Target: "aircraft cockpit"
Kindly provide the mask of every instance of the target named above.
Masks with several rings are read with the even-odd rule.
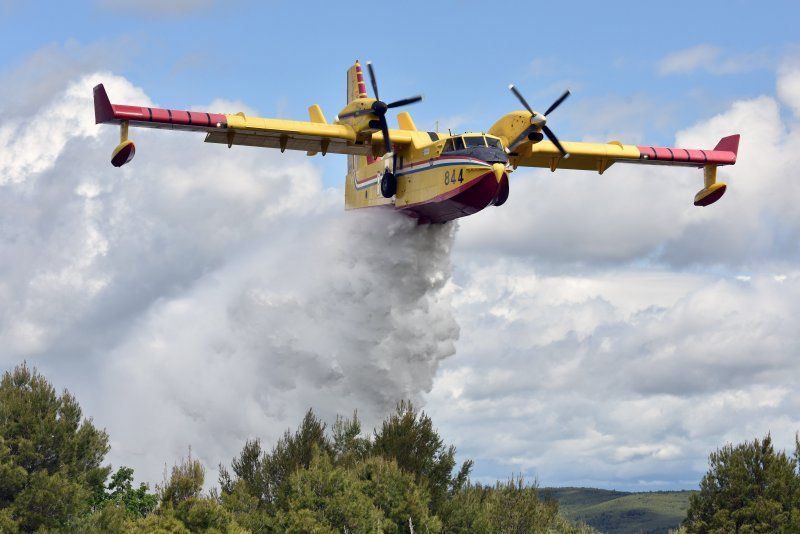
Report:
[[[442,156],[462,156],[473,157],[489,163],[507,163],[508,159],[506,154],[499,139],[493,136],[481,134],[463,134],[451,137],[447,139],[442,151]]]
[[[488,146],[502,149],[500,140],[494,137],[475,134],[464,134],[455,136],[448,139],[444,148],[443,153],[461,150],[472,147],[481,147]]]

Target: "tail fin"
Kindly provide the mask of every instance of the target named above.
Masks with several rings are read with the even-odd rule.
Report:
[[[366,88],[360,63],[356,60],[355,64],[347,71],[347,104],[359,98],[367,98]]]
[[[96,124],[99,124],[111,121],[115,118],[113,108],[103,84],[99,84],[93,88],[94,105]]]
[[[355,64],[348,69],[347,74],[347,104],[357,99],[368,97],[364,80],[363,74],[360,63],[356,60]],[[348,157],[348,173],[352,173],[357,169],[366,166],[368,162],[367,158],[363,156],[358,156],[352,155]]]
[[[735,134],[721,139],[714,149],[714,150],[719,151],[725,151],[732,152],[735,156],[738,155],[738,150],[740,138],[740,134]]]

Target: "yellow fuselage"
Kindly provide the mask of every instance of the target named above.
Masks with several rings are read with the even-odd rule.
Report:
[[[345,202],[347,210],[375,206],[392,206],[426,222],[442,222],[474,213],[493,203],[503,202],[498,197],[504,187],[507,195],[507,159],[497,138],[481,134],[467,134],[455,136],[412,130],[409,142],[393,154],[389,153],[379,158],[362,158],[364,165],[350,165],[346,180]],[[380,185],[384,174],[393,170],[397,181],[396,194],[390,198],[383,198]]]

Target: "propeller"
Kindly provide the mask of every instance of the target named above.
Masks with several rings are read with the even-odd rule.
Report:
[[[367,62],[367,66],[372,87],[376,100],[369,108],[363,109],[340,115],[339,118],[356,117],[367,114],[373,114],[378,117],[379,127],[383,135],[385,150],[387,152],[391,152],[391,142],[389,136],[388,124],[385,116],[388,110],[394,108],[409,105],[420,101],[424,98],[420,95],[402,99],[387,104],[380,100],[377,81],[371,61]]]
[[[540,129],[557,148],[564,158],[568,158],[569,154],[563,147],[554,133],[546,124],[548,115],[560,106],[571,94],[569,90],[565,91],[543,114],[536,113],[513,84],[508,87],[526,109],[531,113],[531,124],[534,129]]]

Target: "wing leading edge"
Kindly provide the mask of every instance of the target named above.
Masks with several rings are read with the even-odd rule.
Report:
[[[554,144],[548,141],[528,144],[522,149],[510,155],[510,163],[515,166],[544,167],[552,170],[561,169],[593,170],[602,173],[611,165],[616,162],[643,164],[690,166],[695,167],[732,165],[736,163],[740,136],[738,134],[722,138],[714,149],[708,150],[627,145],[615,141],[604,143],[561,142],[569,154],[569,158],[564,158]]]

